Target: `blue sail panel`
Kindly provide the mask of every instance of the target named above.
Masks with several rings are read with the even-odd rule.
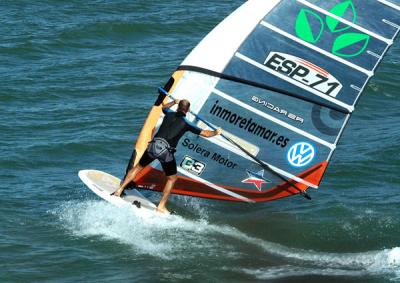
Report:
[[[396,9],[387,5],[382,2],[376,1],[354,0],[350,1],[334,0],[329,1],[323,0],[304,1],[303,2],[312,4],[340,17],[363,28],[388,39],[393,39],[398,32],[400,24],[399,10]],[[346,29],[345,25],[336,21],[331,18],[330,23],[333,30]],[[389,1],[383,1],[397,5],[400,10],[400,0],[391,0]]]
[[[333,59],[324,56],[312,49],[298,44],[288,39],[265,26],[259,25],[243,44],[225,69],[224,74],[242,78],[251,81],[266,85],[277,87],[318,103],[323,103],[331,107],[340,108],[344,111],[351,112],[352,107],[369,77],[367,74],[361,73],[349,66],[343,65],[341,69],[337,68],[338,62]],[[274,41],[268,41],[268,38],[274,38]]]
[[[291,35],[304,42],[311,44],[315,49],[319,49],[327,52],[335,57],[351,64],[354,64],[368,71],[373,71],[381,56],[389,45],[383,41],[363,32],[356,28],[345,24],[322,13],[304,5],[296,1],[283,1],[275,8],[273,12],[269,13],[264,20],[271,28],[283,33]],[[286,14],[285,19],[292,19],[289,25],[287,21],[282,21],[282,14]],[[352,6],[347,2],[343,2],[338,5],[347,7]]]
[[[231,94],[237,100],[279,120],[283,123],[286,123],[300,130],[307,132],[328,142],[334,144],[339,133],[348,115],[338,111],[301,99],[289,96],[285,96],[279,93],[227,80],[220,80],[217,86],[218,89],[225,93]]]
[[[265,162],[290,174],[295,176],[310,168],[327,160],[334,146],[325,141],[284,123],[279,120],[273,119],[249,105],[239,102],[234,98],[228,94],[220,91],[217,86],[207,100],[199,113],[202,117],[213,124],[217,125],[229,133],[233,133],[242,139],[258,147],[259,151],[257,157]],[[288,157],[289,152],[295,150],[294,155],[298,156],[299,144],[304,144],[309,151],[307,160],[294,161]]]
[[[269,172],[265,172],[258,177],[264,177],[264,184],[258,188],[250,183],[245,183],[241,181],[248,179],[248,172],[260,172],[259,166],[249,159],[242,155],[234,154],[229,150],[214,143],[207,139],[201,138],[188,132],[181,140],[177,148],[178,149],[175,155],[177,164],[180,172],[187,175],[193,175],[206,180],[218,186],[228,187],[257,192],[258,191],[264,191],[283,183],[280,179]],[[221,172],[223,172],[224,179],[221,178]],[[161,166],[155,167],[161,170]],[[198,164],[194,168],[193,164]]]

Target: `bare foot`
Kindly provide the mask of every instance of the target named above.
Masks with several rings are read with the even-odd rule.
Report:
[[[121,197],[121,195],[122,195],[124,191],[122,190],[123,191],[118,190],[116,191],[110,195],[112,196]]]
[[[169,215],[170,214],[170,210],[169,212],[166,208],[160,208],[158,206],[156,210],[158,213],[165,214]]]

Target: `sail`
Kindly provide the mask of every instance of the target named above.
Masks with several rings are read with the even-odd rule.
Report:
[[[378,0],[374,1],[356,0],[250,0],[237,9],[208,34],[186,58],[174,73],[165,88],[173,97],[190,101],[192,111],[217,127],[222,127],[226,136],[242,147],[244,151],[220,136],[207,139],[187,133],[181,140],[176,153],[179,178],[172,193],[224,200],[254,202],[268,201],[300,193],[299,189],[318,188],[334,151],[363,91],[398,34],[400,26],[400,2],[396,0]],[[161,102],[169,99],[161,96],[155,104],[144,126],[131,163],[137,162],[157,127],[162,122]],[[161,167],[156,161],[142,172],[136,182],[141,188],[162,191],[165,180]],[[188,119],[204,129],[208,127],[193,115],[188,115]],[[268,168],[263,167],[252,158],[245,151],[262,161]]]

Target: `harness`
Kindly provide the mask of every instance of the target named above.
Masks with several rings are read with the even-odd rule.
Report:
[[[151,158],[157,159],[162,163],[170,162],[170,161],[174,160],[174,154],[177,150],[175,148],[170,146],[168,142],[164,139],[159,137],[155,137],[154,139],[150,141],[147,149],[148,153]]]

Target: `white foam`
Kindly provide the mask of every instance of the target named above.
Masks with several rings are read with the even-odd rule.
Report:
[[[388,253],[388,265],[397,267],[396,266],[400,267],[400,247],[397,247],[393,249]]]
[[[118,208],[104,201],[86,201],[82,202],[67,202],[54,212],[60,220],[62,225],[74,235],[80,237],[100,237],[105,240],[113,240],[126,245],[133,249],[137,252],[167,259],[172,259],[184,256],[188,243],[194,248],[213,248],[214,243],[209,243],[206,237],[198,237],[201,235],[209,233],[209,224],[203,219],[190,221],[178,216],[167,216],[157,215],[153,213],[146,213],[141,210],[134,209],[127,207]]]
[[[75,235],[84,237],[99,236],[105,239],[115,240],[121,243],[128,244],[140,253],[153,254],[162,257],[169,251],[170,247],[167,245],[160,244],[156,241],[152,242],[152,233],[151,229],[145,229],[146,222],[141,222],[145,225],[138,226],[136,222],[140,219],[132,215],[132,210],[127,207],[117,208],[105,202],[93,201],[76,203],[66,203],[56,212],[64,226]]]
[[[308,250],[297,249],[288,247],[249,236],[241,232],[232,233],[232,228],[222,227],[221,232],[227,235],[232,235],[246,242],[260,247],[267,253],[276,255],[291,260],[298,265],[309,263],[317,266],[322,275],[333,270],[347,274],[351,273],[356,275],[361,274],[393,274],[400,275],[400,248],[386,249],[379,251],[372,251],[357,253],[327,253]]]
[[[178,199],[179,201],[183,202],[184,206],[190,208],[191,211],[196,213],[196,214],[201,216],[201,218],[206,219],[208,219],[208,213],[203,201],[203,200],[196,198],[184,196],[176,196],[177,199],[175,201],[176,204]]]
[[[110,204],[103,201],[85,201],[83,202],[67,202],[59,209],[55,213],[59,218],[63,226],[76,236],[81,237],[99,237],[105,240],[112,240],[128,246],[136,252],[166,259],[189,257],[195,257],[200,253],[219,253],[223,250],[224,256],[235,258],[240,256],[235,246],[228,246],[213,236],[223,235],[258,247],[264,252],[266,256],[271,255],[280,256],[289,262],[295,272],[288,272],[287,266],[253,270],[249,269],[242,269],[244,273],[251,274],[260,279],[275,278],[282,276],[297,276],[301,274],[340,275],[359,276],[363,274],[377,275],[382,274],[393,274],[400,277],[400,248],[387,249],[378,251],[371,251],[359,253],[328,253],[297,249],[270,242],[250,236],[232,227],[224,225],[214,225],[203,219],[188,220],[178,216],[174,216],[166,218],[152,214],[146,215],[127,207],[117,208]],[[191,249],[190,253],[184,252]]]
[[[360,277],[366,275],[364,271],[342,270],[338,269],[322,268],[317,268],[303,267],[288,265],[281,266],[259,269],[242,269],[241,271],[246,274],[251,275],[260,280],[265,280],[278,279],[282,278],[303,276],[312,275],[335,276],[339,276]]]

